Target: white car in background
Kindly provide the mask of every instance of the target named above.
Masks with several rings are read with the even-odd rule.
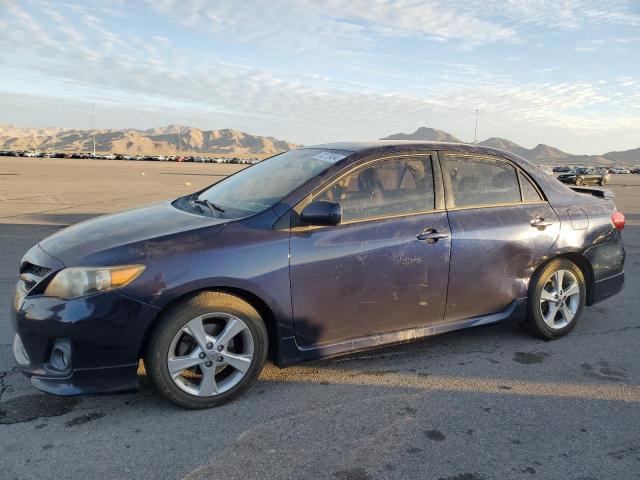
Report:
[[[614,167],[609,170],[610,173],[619,174],[630,174],[631,172],[629,169],[623,168]]]

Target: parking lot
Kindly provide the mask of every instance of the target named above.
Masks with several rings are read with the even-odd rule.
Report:
[[[609,186],[628,221],[623,234],[627,250],[625,290],[620,294],[587,310],[571,335],[549,343],[530,336],[517,325],[498,325],[446,334],[410,344],[280,370],[268,364],[254,389],[235,402],[209,411],[183,411],[167,403],[147,389],[143,376],[140,393],[59,398],[38,393],[15,367],[11,347],[13,336],[8,316],[20,258],[38,240],[69,224],[111,212],[195,191],[239,169],[239,165],[28,158],[0,158],[0,478],[15,479],[47,478],[268,479],[331,479],[352,480],[417,478],[459,480],[502,479],[638,479],[640,467],[640,175],[612,175]]]

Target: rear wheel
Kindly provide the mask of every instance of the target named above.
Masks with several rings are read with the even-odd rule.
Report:
[[[161,394],[170,401],[184,408],[199,409],[214,407],[231,401],[250,388],[261,372],[267,355],[267,331],[259,314],[252,306],[237,297],[219,292],[202,292],[197,295],[172,307],[165,314],[152,334],[145,358],[145,362],[150,380]]]
[[[552,339],[568,334],[575,326],[586,302],[586,284],[581,270],[571,261],[564,259],[557,259],[550,262],[532,277],[529,292],[527,326],[531,332],[545,339]]]
[[[584,179],[581,177],[576,177],[575,181],[575,185],[580,186],[584,184]]]

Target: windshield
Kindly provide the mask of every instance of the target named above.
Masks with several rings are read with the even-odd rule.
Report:
[[[334,150],[312,149],[299,149],[290,151],[271,157],[217,183],[201,193],[196,199],[203,202],[207,201],[218,209],[216,215],[221,218],[238,218],[261,212],[274,205],[288,194],[309,180],[322,173],[338,161],[348,156],[351,152]]]

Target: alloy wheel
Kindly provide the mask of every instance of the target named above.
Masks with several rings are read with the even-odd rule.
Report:
[[[567,326],[572,321],[576,314],[580,304],[580,284],[574,273],[568,270],[561,269],[551,274],[545,282],[540,297],[540,311],[544,321],[547,326],[553,329],[561,329]]]
[[[167,356],[167,365],[168,371],[175,384],[186,393],[197,396],[214,396],[230,390],[242,380],[252,363],[254,351],[254,340],[248,326],[242,319],[224,312],[214,312],[196,317],[185,324],[175,335],[170,345]]]

